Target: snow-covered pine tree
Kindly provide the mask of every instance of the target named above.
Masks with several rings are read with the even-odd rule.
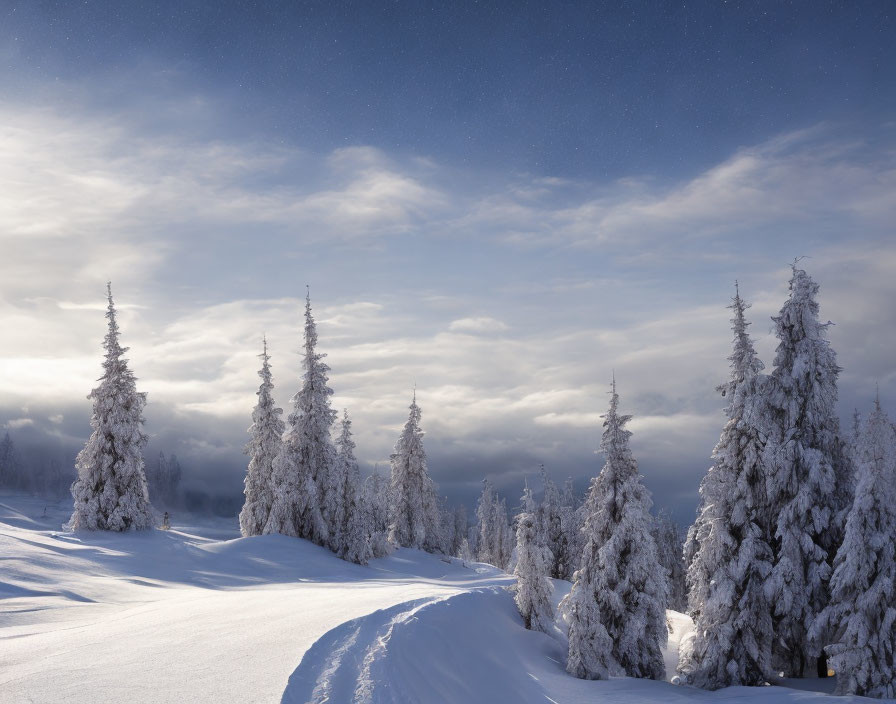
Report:
[[[316,352],[317,335],[315,321],[311,313],[310,292],[306,298],[305,317],[305,350],[303,358],[303,386],[293,398],[293,410],[287,420],[287,428],[280,451],[274,462],[272,474],[273,502],[265,533],[279,533],[308,539],[320,545],[329,546],[337,531],[332,523],[336,514],[338,491],[334,482],[335,451],[329,434],[336,415],[329,405],[332,391],[327,384],[329,367],[322,361],[325,355]]]
[[[441,539],[438,516],[438,506],[433,483],[428,473],[423,445],[423,432],[420,427],[421,412],[416,400],[416,391],[411,404],[409,416],[391,457],[389,540],[395,545],[422,549],[432,552],[441,550]]]
[[[778,342],[773,371],[766,386],[770,415],[765,455],[767,494],[772,502],[770,514],[776,518],[771,544],[775,563],[766,590],[774,611],[773,667],[790,676],[803,676],[809,658],[820,656],[826,635],[819,632],[813,642],[807,639],[807,630],[827,603],[831,559],[843,530],[837,521],[849,492],[844,486],[848,481],[848,467],[843,455],[836,412],[838,364],[826,336],[828,324],[818,322],[817,284],[793,263],[789,298],[774,321]]]
[[[566,480],[561,497],[561,526],[566,546],[566,555],[562,579],[571,581],[584,548],[581,533],[581,529],[583,517],[575,494],[572,477]]]
[[[494,552],[496,527],[494,521],[495,511],[494,513],[495,494],[490,482],[487,478],[483,480],[483,488],[478,501],[476,513],[477,523],[477,553],[476,557],[477,561],[489,564],[496,564],[497,556]]]
[[[14,444],[7,430],[2,441],[0,441],[0,487],[12,489],[22,488],[25,483],[20,461]]]
[[[696,513],[694,522],[687,530],[682,550],[685,569],[685,575],[687,599],[687,613],[695,620],[699,612],[700,602],[695,587],[692,581],[692,574],[698,568],[694,568],[694,560],[699,547],[697,536],[701,529],[705,506],[703,496],[704,490],[701,482],[699,493],[701,497]]]
[[[389,483],[380,473],[376,464],[372,473],[366,480],[364,485],[365,497],[365,502],[370,515],[369,521],[370,529],[370,541],[373,557],[383,557],[389,554],[390,548],[388,540],[389,516]]]
[[[273,500],[272,475],[274,461],[280,451],[285,424],[281,418],[282,410],[276,406],[273,396],[273,383],[266,338],[263,339],[262,366],[258,374],[262,380],[257,393],[258,401],[252,413],[252,424],[248,431],[250,435],[250,440],[244,451],[250,459],[244,484],[245,501],[239,516],[241,532],[245,536],[253,536],[262,534],[269,517]]]
[[[78,475],[71,488],[75,508],[67,526],[72,530],[107,530],[151,529],[153,521],[145,474],[143,450],[148,440],[142,429],[144,421],[142,413],[146,403],[146,393],[136,391],[136,380],[123,356],[127,349],[120,346],[119,331],[110,283],[107,287],[108,308],[106,314],[108,329],[103,345],[106,351],[100,385],[87,397],[93,400],[92,434],[76,459]]]
[[[541,470],[541,476],[543,487],[543,497],[538,509],[538,524],[539,538],[543,546],[547,547],[551,555],[550,570],[550,577],[557,579],[565,579],[567,563],[571,560],[568,554],[568,544],[562,528],[561,506],[560,495],[555,484],[547,475],[543,464]]]
[[[425,484],[429,486],[429,491],[424,492],[424,511],[426,516],[427,536],[423,549],[431,553],[446,553],[446,541],[442,518],[443,514],[443,506],[437,495],[435,485],[427,474],[427,480]]]
[[[454,522],[454,532],[453,530],[454,541],[451,548],[451,554],[461,558],[461,553],[462,545],[466,539],[468,529],[467,520],[467,513],[465,505],[461,504],[456,506],[453,514]]]
[[[682,557],[683,546],[678,527],[665,509],[659,512],[655,518],[651,530],[657,549],[660,565],[667,571],[668,599],[667,608],[682,612],[687,609],[687,594],[684,565]]]
[[[823,641],[830,635],[834,644],[825,647],[837,676],[837,693],[884,698],[896,698],[896,543],[896,432],[877,400],[858,442],[857,483],[853,503],[846,522],[845,537],[836,557],[831,582],[831,600],[811,629],[810,638]]]
[[[538,543],[536,509],[531,490],[527,484],[521,499],[522,509],[516,520],[516,540],[517,560],[514,573],[517,578],[515,590],[515,601],[527,629],[536,630],[548,633],[553,625],[554,616],[552,602],[553,587],[549,578],[548,550]]]
[[[861,461],[860,452],[860,448],[862,437],[862,418],[861,414],[857,408],[855,408],[852,415],[850,432],[846,441],[847,447],[847,451],[854,467],[857,468]]]
[[[666,585],[664,574],[655,568],[658,561],[655,544],[651,535],[650,497],[639,476],[636,462],[629,448],[630,431],[624,428],[631,416],[618,415],[618,396],[614,379],[612,387],[610,407],[605,417],[601,449],[607,460],[598,477],[592,480],[586,504],[587,516],[583,530],[587,541],[581,564],[569,595],[564,601],[564,611],[569,622],[569,652],[567,671],[580,677],[598,679],[606,676],[608,655],[631,677],[663,679],[665,671],[662,650],[668,636],[665,619]],[[610,653],[603,653],[609,640]]]
[[[336,442],[339,474],[343,479],[344,485],[341,491],[343,502],[342,518],[343,522],[340,532],[340,549],[338,554],[345,560],[364,565],[372,558],[371,537],[373,533],[370,510],[366,505],[359,467],[354,455],[355,444],[352,438],[351,422],[346,409],[341,424],[341,433]]]
[[[734,340],[729,381],[718,388],[728,402],[725,411],[728,419],[713,453],[714,462],[701,486],[702,507],[699,539],[689,572],[692,595],[700,600],[696,615],[695,637],[679,666],[690,684],[710,689],[733,685],[762,685],[769,677],[772,636],[771,608],[763,590],[771,570],[771,549],[767,540],[769,521],[765,479],[762,462],[765,436],[761,370],[763,366],[755,352],[744,313],[748,307],[737,291],[732,304]]]
[[[455,544],[455,526],[454,509],[447,506],[447,496],[441,503],[442,507],[440,519],[442,537],[444,542],[444,553],[447,555],[454,555],[453,549]]]
[[[506,500],[503,497],[495,501],[495,524],[498,528],[497,534],[498,538],[497,546],[498,560],[498,566],[505,571],[510,571],[513,560],[513,555],[515,543],[515,537],[514,532],[509,523],[506,504]]]

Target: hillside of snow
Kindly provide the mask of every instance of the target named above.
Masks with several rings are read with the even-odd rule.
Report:
[[[124,534],[62,532],[70,510],[68,502],[53,505],[21,495],[1,494],[0,499],[0,702],[129,702],[285,702],[455,703],[502,702],[577,704],[581,702],[708,702],[831,703],[851,700],[783,687],[735,688],[709,693],[663,682],[616,678],[600,682],[580,681],[564,673],[565,647],[560,629],[551,636],[525,630],[507,588],[513,579],[488,565],[461,563],[405,548],[364,568],[338,559],[328,551],[301,540],[279,536],[239,538],[235,521],[212,520],[179,522],[175,515],[172,530]],[[689,619],[669,611],[673,634],[665,657],[669,676],[674,675],[678,639],[687,634]],[[569,583],[555,582],[555,601],[568,591]]]

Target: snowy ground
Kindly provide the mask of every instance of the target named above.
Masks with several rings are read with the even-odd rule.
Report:
[[[0,702],[128,702],[290,702],[402,702],[502,702],[574,704],[597,701],[625,704],[648,702],[764,702],[779,704],[850,701],[783,687],[736,688],[710,693],[664,683],[621,678],[589,683],[567,676],[563,668],[564,648],[559,631],[552,637],[524,630],[506,588],[511,579],[486,565],[465,566],[406,549],[366,567],[353,566],[306,542],[279,536],[238,539],[235,523],[209,520],[174,526],[173,531],[138,534],[70,534],[59,530],[69,508],[15,495],[0,496]],[[674,674],[677,641],[690,627],[686,617],[670,612],[674,632],[666,658],[670,675]],[[570,585],[558,581],[555,596],[559,600]]]

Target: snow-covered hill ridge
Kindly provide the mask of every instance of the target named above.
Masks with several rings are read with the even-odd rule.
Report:
[[[68,505],[48,506],[38,500],[5,494],[0,499],[0,702],[216,702],[340,702],[400,703],[555,702],[562,704],[599,700],[635,704],[653,701],[762,702],[841,702],[849,700],[779,688],[736,688],[710,693],[665,683],[621,678],[600,682],[581,681],[564,673],[564,639],[525,630],[506,588],[513,580],[490,566],[450,563],[416,550],[402,550],[365,568],[341,561],[323,548],[280,535],[238,539],[234,521],[208,521],[171,530],[120,534],[62,532],[59,527],[67,516]],[[568,589],[568,583],[556,582],[555,600]],[[671,614],[679,634],[687,619]],[[675,665],[674,646],[667,654],[667,665]]]

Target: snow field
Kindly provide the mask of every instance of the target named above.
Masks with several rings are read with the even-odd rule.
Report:
[[[68,503],[47,507],[40,500],[0,494],[0,703],[79,703],[295,702],[389,704],[531,702],[566,704],[593,702],[628,704],[692,702],[837,703],[851,700],[780,687],[732,688],[710,692],[658,682],[615,677],[601,682],[578,680],[564,672],[565,642],[561,627],[548,635],[525,630],[507,587],[513,579],[488,566],[450,561],[415,550],[401,550],[364,568],[338,559],[329,550],[283,535],[235,539],[235,522],[212,520],[187,528],[174,519],[175,530],[138,533],[66,533],[57,529],[69,511]],[[674,675],[678,640],[692,629],[686,616],[669,611],[672,634],[664,654],[668,677]],[[569,582],[553,581],[555,605],[569,589]]]

